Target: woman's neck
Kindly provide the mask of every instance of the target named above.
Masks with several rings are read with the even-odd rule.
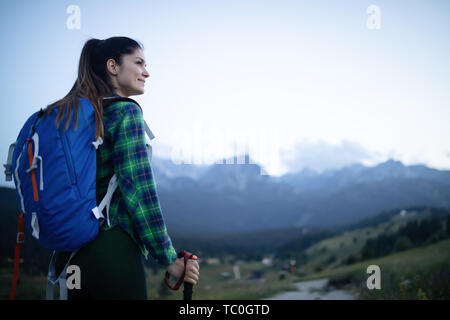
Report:
[[[118,89],[114,91],[114,94],[119,96],[121,97],[128,98],[129,96],[125,94],[119,89]]]

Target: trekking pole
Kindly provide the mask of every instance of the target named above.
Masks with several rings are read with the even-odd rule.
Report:
[[[170,275],[166,270],[165,281],[168,287],[172,290],[178,290],[182,283],[185,275],[186,270],[186,266],[189,259],[196,260],[197,260],[197,257],[193,254],[184,250],[178,253],[178,258],[184,258],[184,270],[177,283],[173,286],[171,286],[169,282]],[[185,282],[184,281],[183,300],[192,300],[193,286],[191,283]]]
[[[193,286],[193,284],[188,282],[184,282],[183,299],[184,300],[192,300]],[[185,252],[184,258],[185,262],[186,263],[188,259],[197,260],[197,257],[191,253]]]

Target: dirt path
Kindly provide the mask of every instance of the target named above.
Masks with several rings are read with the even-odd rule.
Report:
[[[313,300],[317,299],[326,300],[352,300],[356,299],[354,295],[347,291],[334,289],[334,290],[327,291],[326,287],[328,283],[328,279],[318,279],[316,280],[306,281],[295,283],[299,291],[294,291],[282,293],[275,296],[264,300]]]

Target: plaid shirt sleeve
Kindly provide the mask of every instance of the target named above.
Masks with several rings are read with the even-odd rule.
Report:
[[[121,109],[122,113],[122,117],[118,126],[115,132],[115,140],[113,152],[114,171],[118,179],[118,185],[122,194],[127,208],[133,222],[133,226],[147,250],[162,265],[167,266],[173,263],[177,259],[177,255],[167,231],[163,217],[158,197],[155,183],[146,145],[144,121],[142,111],[138,105],[131,103],[125,103]]]

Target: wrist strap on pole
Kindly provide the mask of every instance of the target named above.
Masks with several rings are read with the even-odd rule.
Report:
[[[184,258],[184,268],[183,272],[178,281],[174,286],[170,285],[170,276],[169,272],[166,271],[165,278],[165,282],[170,289],[173,290],[178,290],[183,282],[184,280],[186,270],[186,266],[189,259],[197,260],[196,259],[198,258],[191,253],[184,250],[178,253],[178,258]]]

